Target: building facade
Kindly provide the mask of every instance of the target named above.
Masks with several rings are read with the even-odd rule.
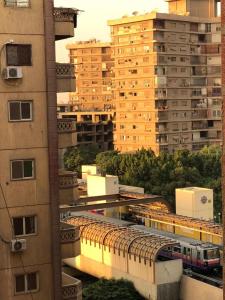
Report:
[[[104,43],[94,40],[89,40],[91,41],[79,42],[68,45],[66,49],[69,49],[70,61],[75,65],[76,81],[76,92],[70,94],[70,102],[73,106],[73,111],[93,111],[97,110],[104,111],[108,111],[113,109],[112,96],[112,78],[114,75],[112,70],[114,63],[111,54],[111,48],[109,43]]]
[[[88,112],[80,111],[73,111],[69,112],[58,112],[58,121],[64,122],[68,120],[73,121],[75,128],[75,132],[77,136],[76,140],[72,146],[82,146],[95,145],[102,151],[107,151],[113,149],[113,122],[114,114],[109,111],[100,111],[102,112],[94,111],[86,111]]]
[[[142,15],[125,16],[116,20],[111,20],[107,23],[111,26],[112,48],[112,54],[115,64],[113,90],[116,109],[116,120],[114,142],[115,148],[120,151],[134,151],[143,147],[150,148],[156,153],[163,151],[172,152],[179,149],[200,150],[204,145],[221,144],[221,57],[221,31],[220,18],[218,14],[218,1],[210,1],[178,0],[169,2],[169,14],[165,14],[153,12]]]
[[[76,186],[67,182],[74,179],[73,174],[58,173],[58,143],[56,101],[57,82],[56,77],[55,48],[55,40],[73,36],[76,25],[77,11],[69,9],[54,9],[52,0],[5,0],[0,3],[1,18],[0,23],[1,30],[0,37],[0,67],[1,71],[0,86],[0,133],[1,137],[0,151],[0,250],[2,258],[0,264],[0,298],[6,300],[19,299],[24,300],[28,299],[43,300],[80,299],[81,295],[80,283],[69,276],[62,274],[61,265],[62,258],[78,254],[78,248],[71,253],[69,247],[80,241],[75,229],[60,224],[59,213],[59,202],[64,203],[65,192],[71,192]],[[70,240],[66,234],[70,234]],[[67,135],[72,133],[67,131]]]

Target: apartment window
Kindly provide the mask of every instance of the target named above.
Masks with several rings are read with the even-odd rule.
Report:
[[[31,66],[32,64],[31,58],[32,56],[32,49],[31,45],[25,44],[7,44],[6,47],[6,51],[7,65],[10,66]]]
[[[30,159],[26,159],[28,160],[15,160],[11,161],[11,179],[14,180],[26,179],[30,179],[34,178],[34,160]]]
[[[5,1],[4,0],[5,6],[22,7],[20,8],[25,7],[29,7],[30,5],[30,0],[6,0]]]
[[[36,229],[36,217],[34,216],[27,216],[23,217],[17,217],[13,218],[13,224],[14,232],[15,236],[19,236],[36,234],[37,230]]]
[[[32,101],[9,101],[9,120],[12,121],[28,121],[32,120]]]
[[[38,291],[39,287],[39,277],[37,272],[31,272],[33,273],[21,274],[15,275],[15,294],[22,294],[27,293],[34,292]]]

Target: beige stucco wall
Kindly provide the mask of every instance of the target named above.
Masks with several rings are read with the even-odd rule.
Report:
[[[113,194],[117,194],[119,193],[118,176],[114,176],[108,175],[104,176],[92,175],[88,175],[87,178],[87,185],[88,195],[91,196],[109,195]]]
[[[206,220],[213,219],[213,190],[211,189],[200,188],[194,187],[195,188],[190,188],[176,189],[176,213],[179,215],[189,216],[190,217],[206,219]],[[202,203],[201,199],[204,195],[207,199],[206,203]]]
[[[10,41],[16,44],[32,44],[32,66],[22,66],[23,79],[7,81],[0,78],[0,137],[0,181],[4,195],[0,191],[0,235],[9,242],[13,237],[11,230],[10,217],[16,217],[37,215],[37,234],[21,237],[26,239],[27,249],[20,254],[11,253],[9,244],[0,243],[1,260],[0,265],[0,299],[9,300],[15,299],[24,300],[32,298],[28,293],[20,296],[14,296],[15,282],[14,273],[39,272],[40,288],[38,292],[33,294],[33,299],[38,300],[53,299],[52,276],[52,241],[50,204],[49,195],[48,148],[47,125],[46,69],[44,19],[44,0],[30,0],[30,8],[5,7],[4,1],[0,1],[0,9],[1,13],[0,24],[1,31],[0,35],[1,57],[1,72],[6,66],[5,48],[4,44]],[[8,100],[33,100],[33,120],[26,122],[9,122]],[[30,180],[10,181],[10,161],[15,159],[35,159],[35,178]],[[7,202],[8,212],[5,207]]]
[[[218,288],[200,281],[194,279],[187,276],[182,276],[180,292],[180,300],[196,300],[194,299],[201,300],[222,300],[223,298],[223,290],[220,288]]]
[[[140,293],[147,299],[157,299],[157,286],[170,283],[179,282],[182,274],[182,264],[181,260],[176,260],[172,261],[151,263],[148,261],[144,262],[144,259],[139,259],[139,257],[131,255],[128,257],[127,253],[119,252],[108,247],[103,247],[97,243],[92,242],[83,238],[81,241],[81,255],[76,258],[68,259],[64,260],[67,264],[78,269],[97,277],[116,278],[125,278],[132,281]]]

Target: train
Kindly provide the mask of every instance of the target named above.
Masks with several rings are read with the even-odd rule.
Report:
[[[208,273],[215,272],[213,271],[219,272],[221,271],[220,256],[220,247],[217,245],[208,242],[204,242],[172,233],[144,226],[143,224],[138,224],[133,221],[123,220],[111,218],[106,217],[100,214],[87,212],[78,212],[70,214],[73,216],[81,215],[93,218],[102,221],[106,222],[113,223],[120,226],[132,228],[140,231],[144,233],[152,234],[172,239],[178,242],[176,246],[166,248],[161,251],[158,255],[158,260],[178,259],[182,259],[184,268],[192,269],[194,271]]]
[[[221,267],[220,262],[220,254],[219,247],[211,243],[199,241],[181,236],[172,233],[161,231],[156,229],[148,228],[142,225],[131,225],[132,228],[142,231],[158,235],[165,237],[171,238],[177,241],[178,244],[176,246],[165,249],[159,253],[160,258],[178,259],[182,259],[184,267],[192,269],[192,270],[206,272],[219,271]]]

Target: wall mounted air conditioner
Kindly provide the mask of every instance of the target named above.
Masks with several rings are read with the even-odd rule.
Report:
[[[4,69],[4,78],[8,80],[11,79],[19,79],[23,77],[22,70],[22,68],[21,67],[13,66],[9,66]]]
[[[20,252],[26,250],[26,240],[24,239],[13,239],[15,240],[11,240],[11,252]]]

